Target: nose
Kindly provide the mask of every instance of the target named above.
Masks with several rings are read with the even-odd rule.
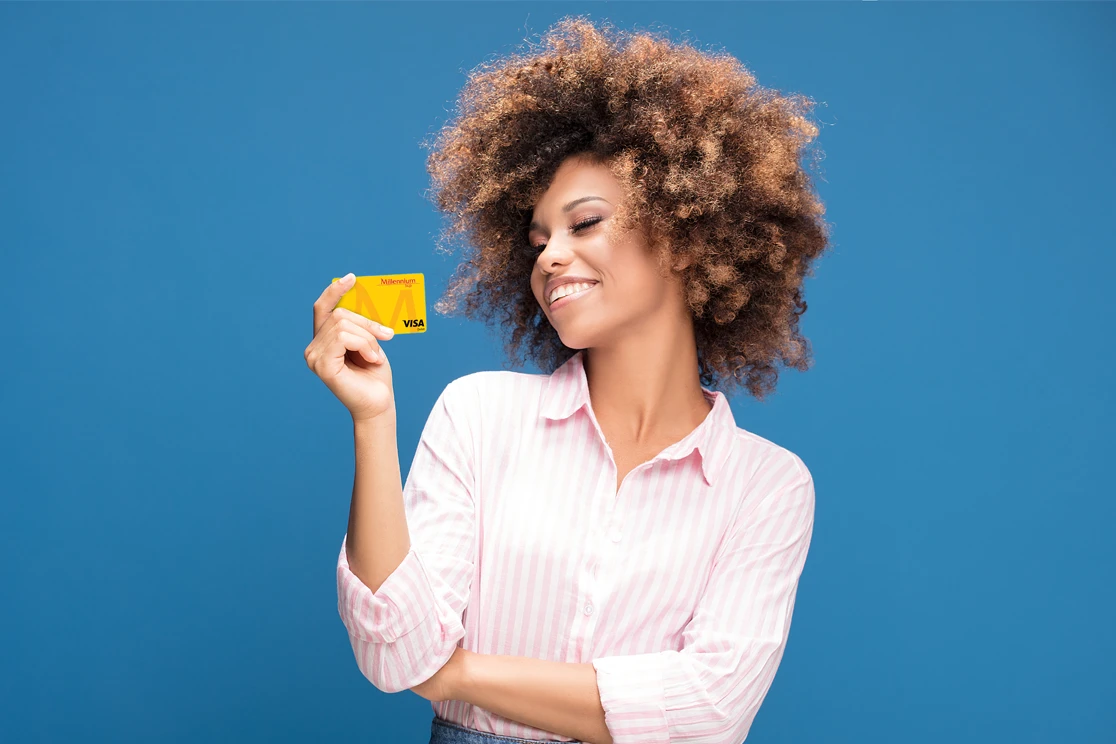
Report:
[[[552,236],[547,242],[545,248],[541,251],[537,260],[540,266],[546,270],[556,265],[561,265],[567,263],[572,256],[571,245],[562,238],[557,236]]]

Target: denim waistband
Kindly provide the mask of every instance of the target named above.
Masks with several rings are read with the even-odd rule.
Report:
[[[575,741],[542,739],[530,739],[500,735],[474,730],[436,716],[432,719],[430,744],[554,744],[559,741],[568,744],[583,744]]]

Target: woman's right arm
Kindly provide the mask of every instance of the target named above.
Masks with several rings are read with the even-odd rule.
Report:
[[[393,404],[390,410],[372,420],[354,420],[355,464],[354,484],[350,507],[346,545],[346,559],[351,570],[374,594],[386,579],[403,561],[411,547],[403,502],[396,428],[396,414]]]
[[[343,542],[337,565],[338,610],[348,631],[358,666],[366,678],[385,693],[409,689],[431,678],[448,661],[465,633],[463,615],[469,599],[474,566],[475,520],[473,450],[470,426],[476,396],[461,378],[450,382],[436,401],[424,427],[402,494],[399,490],[399,468],[393,423],[357,429],[357,470],[349,523],[350,531]]]
[[[409,689],[429,679],[448,661],[464,632],[462,618],[472,582],[474,527],[471,419],[477,413],[471,388],[451,397],[450,390],[460,389],[461,381],[452,381],[438,398],[424,428],[405,488],[401,486],[391,368],[379,342],[391,338],[391,330],[337,305],[354,280],[351,274],[327,287],[314,304],[314,338],[304,353],[308,365],[352,413],[356,466],[348,526],[337,563],[338,610],[347,629],[360,670],[378,688],[388,693]]]

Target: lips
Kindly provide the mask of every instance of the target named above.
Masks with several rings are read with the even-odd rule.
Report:
[[[590,293],[596,287],[595,283],[590,286],[578,292],[561,297],[550,305],[551,311],[562,308],[563,307]]]
[[[566,284],[577,283],[583,283],[596,284],[597,280],[589,277],[569,274],[550,279],[544,287],[543,298],[549,298],[557,288]]]

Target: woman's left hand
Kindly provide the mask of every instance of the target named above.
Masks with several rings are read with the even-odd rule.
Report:
[[[462,669],[466,657],[470,652],[461,647],[455,647],[453,655],[431,678],[409,689],[417,694],[432,702],[441,702],[452,699],[456,699],[462,678]]]

